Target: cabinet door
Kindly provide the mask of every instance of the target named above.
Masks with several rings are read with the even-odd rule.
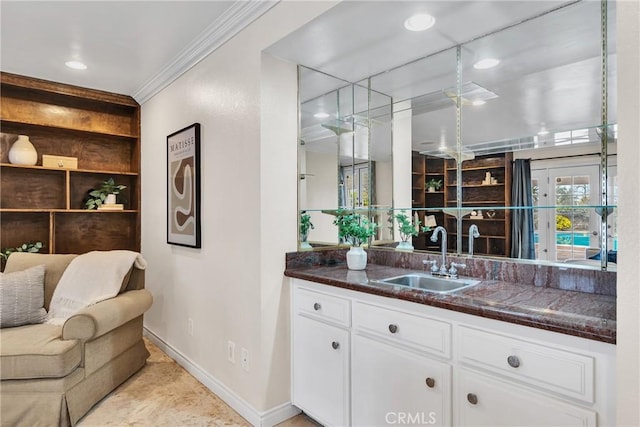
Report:
[[[585,427],[596,426],[596,413],[546,396],[505,381],[498,380],[488,376],[465,369],[460,369],[455,396],[458,420],[456,424],[462,426],[561,426],[566,427],[575,426]]]
[[[394,424],[411,425],[433,425],[444,426],[451,425],[451,368],[448,364],[436,361],[422,355],[401,349],[396,345],[387,344],[371,338],[355,335],[353,339],[352,372],[352,418],[354,426],[386,426]]]
[[[349,385],[349,350],[350,344],[348,331],[299,315],[295,315],[293,321],[293,332],[292,345],[293,349],[292,360],[293,369],[292,400],[295,405],[326,426],[343,426],[348,425],[349,415],[348,407]]]

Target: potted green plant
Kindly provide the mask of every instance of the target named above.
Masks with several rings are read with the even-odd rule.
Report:
[[[420,229],[421,221],[419,220],[414,224],[407,214],[403,211],[394,215],[398,225],[398,230],[400,235],[401,241],[396,248],[398,250],[408,250],[410,251],[414,249],[412,244],[409,240],[410,237],[414,237],[418,235]]]
[[[427,191],[430,192],[435,192],[436,190],[440,190],[442,187],[442,180],[438,179],[431,179],[427,181],[426,180],[425,186],[427,187]]]
[[[124,190],[127,186],[119,184],[116,184],[113,178],[110,178],[103,182],[98,189],[93,189],[89,191],[87,200],[85,202],[86,209],[96,209],[105,204],[116,204],[116,195],[120,194],[120,191]]]
[[[311,220],[311,216],[304,211],[302,211],[300,217],[299,230],[300,242],[300,249],[310,249],[311,245],[307,241],[308,235],[310,230],[315,228]]]
[[[361,245],[366,242],[370,238],[375,235],[377,225],[360,214],[352,213],[346,213],[342,210],[336,211],[336,217],[333,223],[338,226],[338,236],[352,246],[347,254],[347,264],[349,269],[354,270],[362,270],[366,267],[367,255]]]

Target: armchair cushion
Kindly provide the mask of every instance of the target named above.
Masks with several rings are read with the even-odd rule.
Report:
[[[0,328],[13,327],[30,324],[35,324],[43,322],[47,314],[44,308],[44,285],[45,265],[38,265],[22,271],[18,271],[11,273],[0,273]]]
[[[144,288],[140,290],[130,291],[122,293],[115,298],[103,301],[91,306],[84,308],[74,315],[67,319],[63,326],[62,333],[62,339],[67,340],[74,339],[87,340],[94,339],[120,326],[141,315],[149,309],[152,303],[153,299],[150,292]]]
[[[72,372],[80,365],[82,348],[78,340],[60,340],[61,327],[55,325],[39,324],[3,329],[0,335],[0,375],[2,380],[49,378],[61,378]]]

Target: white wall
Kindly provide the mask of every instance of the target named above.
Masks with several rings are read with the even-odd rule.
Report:
[[[640,172],[638,168],[640,158],[640,1],[617,1],[617,15],[618,89],[618,160],[619,192],[618,225],[620,232],[619,268],[617,282],[617,426],[640,426],[640,366],[640,273],[640,228],[638,224],[638,212],[640,212]]]
[[[260,413],[288,399],[288,338],[287,289],[282,278],[285,251],[295,249],[296,221],[295,184],[296,180],[295,129],[281,133],[273,126],[276,120],[291,123],[291,66],[261,55],[264,48],[335,4],[331,2],[282,2],[143,106],[142,111],[142,250],[149,263],[146,286],[154,295],[154,305],[145,317],[145,327],[205,374],[216,380]],[[639,278],[640,229],[637,225],[637,214],[640,210],[640,171],[640,150],[638,66],[640,47],[638,1],[620,1],[618,5],[618,64],[620,93],[618,110],[620,129],[619,140],[620,201],[620,270],[618,274],[618,425],[639,425],[640,377],[638,369],[640,333],[638,314],[640,310]],[[194,122],[202,123],[203,248],[198,250],[166,245],[166,205],[165,143],[167,135]],[[248,348],[252,358],[249,373],[227,362],[226,340],[235,340],[238,359],[241,347]],[[194,320],[194,336],[187,335],[187,318]],[[271,118],[265,107],[282,106]],[[407,183],[394,179],[394,191]],[[408,196],[395,193],[396,204]]]
[[[214,383],[230,393],[242,404],[259,414],[289,400],[288,319],[288,290],[283,279],[284,253],[296,249],[296,66],[261,55],[263,49],[332,6],[334,2],[284,2],[279,4],[142,106],[142,251],[149,264],[146,284],[156,300],[145,318],[145,327],[195,370],[205,384]],[[195,122],[202,124],[202,250],[166,245],[166,135]],[[244,372],[239,360],[242,347],[250,353],[250,371]],[[227,340],[236,343],[236,365],[227,362]],[[187,333],[188,318],[194,321],[193,337]]]
[[[309,232],[309,241],[338,244],[338,229],[333,223],[335,216],[319,212],[318,209],[338,208],[338,161],[336,152],[329,153],[306,151],[306,172],[314,176],[308,176],[303,182],[306,187],[307,199],[300,201],[300,209],[306,209],[317,210],[308,213],[315,228]]]

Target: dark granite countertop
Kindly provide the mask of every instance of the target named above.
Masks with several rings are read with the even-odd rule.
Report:
[[[564,290],[496,280],[483,280],[478,285],[448,294],[440,294],[375,282],[382,279],[409,273],[421,271],[369,263],[364,271],[349,271],[344,263],[327,266],[289,266],[285,272],[286,276],[362,292],[400,299],[489,318],[614,344],[616,340],[616,296]]]

